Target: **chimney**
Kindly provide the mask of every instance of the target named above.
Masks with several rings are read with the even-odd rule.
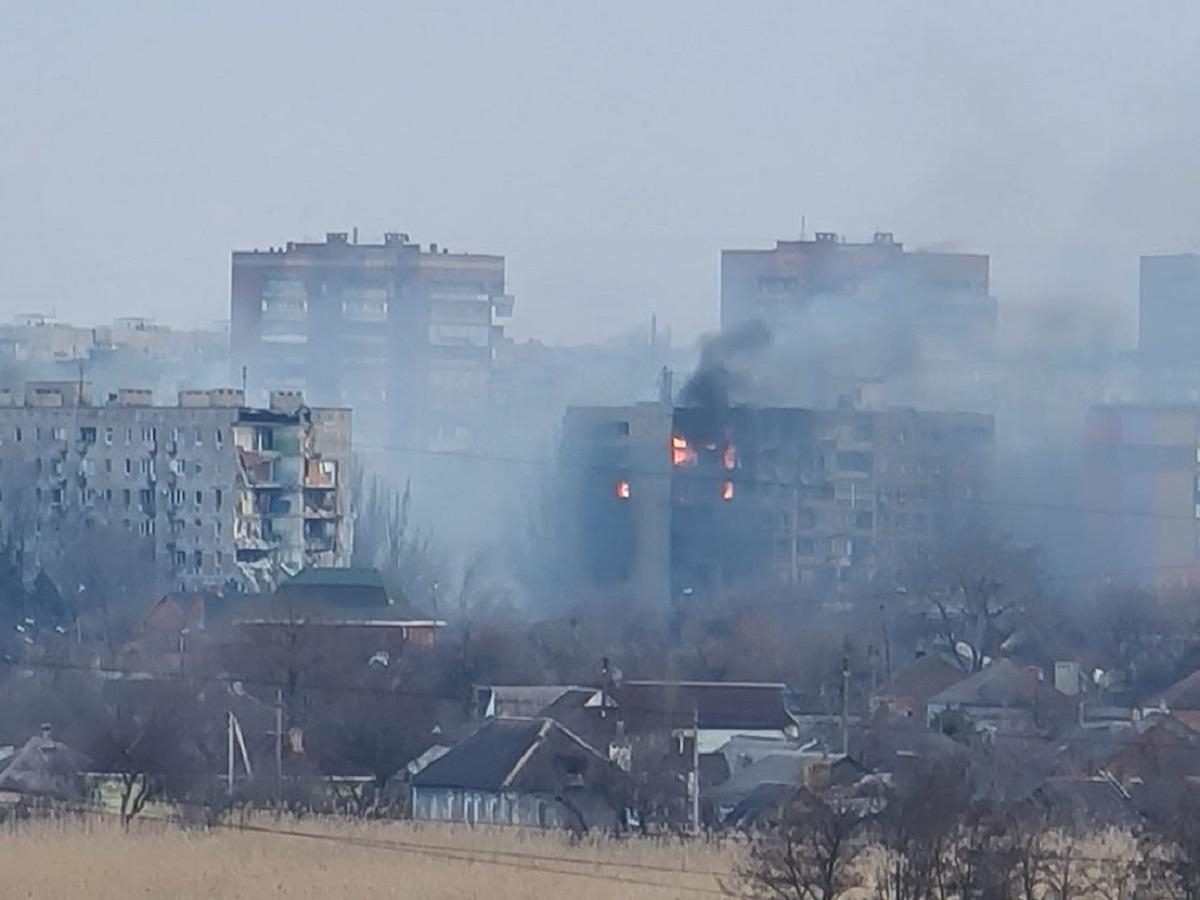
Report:
[[[47,722],[43,722],[40,726],[40,734],[43,741],[46,742],[53,743],[53,735],[51,723]]]
[[[1054,686],[1057,691],[1069,696],[1074,696],[1080,693],[1082,678],[1080,664],[1076,661],[1055,661],[1055,667]]]

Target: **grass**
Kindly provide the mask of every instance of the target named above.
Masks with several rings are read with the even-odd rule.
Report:
[[[297,821],[257,818],[237,826],[198,831],[155,822],[136,822],[128,834],[108,818],[34,823],[0,835],[0,868],[4,898],[86,898],[90,900],[129,900],[133,898],[326,898],[335,897],[491,900],[534,897],[577,900],[681,900],[719,895],[731,879],[713,873],[729,872],[736,863],[734,850],[720,845],[663,841],[586,839],[576,843],[556,833],[308,820]]]

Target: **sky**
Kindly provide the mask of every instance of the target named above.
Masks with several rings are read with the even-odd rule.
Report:
[[[517,307],[512,333],[557,342],[586,342],[645,325],[653,311],[684,344],[717,327],[720,248],[764,247],[807,230],[837,231],[857,240],[886,229],[909,246],[989,252],[1002,315],[1065,311],[1129,344],[1134,338],[1138,254],[1200,250],[1200,7],[1193,3],[1040,2],[568,2],[306,2],[109,3],[5,3],[0,40],[0,318],[37,310],[88,323],[134,314],[190,326],[228,317],[229,253],[358,227],[363,240],[393,229],[458,250],[504,254]]]

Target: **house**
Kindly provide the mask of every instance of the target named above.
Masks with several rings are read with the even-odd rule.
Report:
[[[701,754],[716,752],[734,736],[753,736],[767,738],[795,738],[797,730],[796,722],[787,709],[785,685],[777,683],[670,681],[624,681],[614,686],[610,692],[626,733],[642,733],[667,730],[695,732]]]
[[[0,790],[61,800],[82,798],[81,773],[89,766],[87,757],[54,739],[49,724],[43,724],[39,734],[30,738],[11,758],[0,774]]]
[[[301,608],[325,610],[353,610],[360,613],[365,610],[407,606],[407,600],[400,591],[387,585],[379,569],[364,567],[336,568],[327,567],[308,567],[278,586],[274,593],[275,598],[283,603]]]
[[[1142,705],[1148,710],[1153,709],[1168,713],[1175,718],[1193,728],[1200,729],[1200,669],[1156,694],[1152,694]]]
[[[871,697],[870,710],[872,714],[884,710],[900,715],[922,719],[926,719],[926,704],[930,698],[967,678],[961,668],[936,655],[922,655],[906,666],[892,678],[891,682]]]
[[[388,588],[378,570],[366,568],[308,568],[282,584],[273,594],[247,597],[229,604],[229,626],[221,640],[232,647],[303,643],[318,648],[323,657],[365,662],[372,659],[385,667],[393,657],[408,648],[433,648],[446,622],[437,619],[412,616],[402,595]]]
[[[536,717],[542,715],[552,718],[558,717],[542,712],[565,698],[570,706],[573,699],[581,707],[590,699],[599,693],[598,689],[555,685],[479,685],[475,687],[477,717],[482,719],[496,717]]]
[[[510,824],[582,831],[617,828],[623,823],[627,780],[624,773],[591,745],[550,718],[494,718],[413,776],[410,783],[410,806],[414,819],[479,824]]]
[[[928,727],[945,730],[954,716],[961,715],[966,721],[966,726],[995,733],[1015,733],[1042,730],[1076,720],[1078,714],[1074,700],[1041,681],[1039,669],[1020,666],[1008,659],[999,659],[978,672],[933,695],[926,703]]]

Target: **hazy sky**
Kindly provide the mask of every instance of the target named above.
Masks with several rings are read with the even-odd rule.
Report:
[[[506,255],[519,335],[578,342],[618,331],[657,313],[687,339],[716,326],[719,248],[764,245],[807,227],[862,237],[881,227],[913,246],[948,246],[992,253],[993,289],[1004,305],[1067,304],[1131,329],[1138,253],[1200,250],[1200,5],[1192,3],[840,2],[390,2],[20,3],[8,0],[0,38],[0,316],[39,309],[86,321],[144,313],[179,324],[227,317],[229,252],[358,226],[363,237],[401,229],[420,241]]]

